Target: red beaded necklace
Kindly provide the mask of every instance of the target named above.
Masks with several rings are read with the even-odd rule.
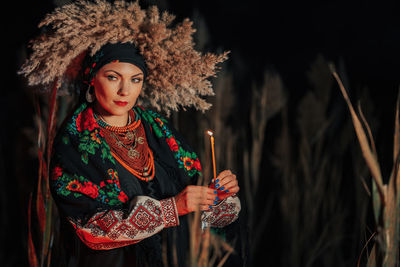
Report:
[[[133,122],[124,127],[109,126],[101,117],[96,119],[101,127],[101,131],[105,138],[107,143],[110,147],[112,155],[130,172],[143,181],[149,181],[153,179],[155,174],[153,153],[152,152],[148,145],[144,129],[140,119],[135,120],[135,112],[131,109],[128,116]]]

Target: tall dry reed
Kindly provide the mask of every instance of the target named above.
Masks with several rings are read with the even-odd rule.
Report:
[[[332,249],[342,242],[344,238],[344,224],[346,213],[344,203],[339,197],[343,182],[340,178],[343,172],[343,164],[336,155],[334,146],[340,145],[340,136],[332,137],[329,132],[335,117],[329,110],[333,82],[324,59],[320,56],[312,65],[307,75],[312,88],[303,95],[293,113],[289,113],[291,107],[286,107],[282,115],[282,133],[275,147],[274,165],[279,170],[283,187],[280,199],[282,218],[286,229],[285,246],[287,250],[282,263],[286,266],[331,266],[342,262],[341,254]],[[288,118],[289,114],[295,114],[295,125],[291,125]]]
[[[206,133],[207,130],[212,130],[215,137],[215,149],[217,173],[225,169],[231,169],[235,172],[235,167],[236,141],[238,137],[238,132],[233,130],[232,126],[228,123],[234,103],[233,80],[231,73],[224,70],[220,72],[218,77],[214,82],[214,86],[216,94],[210,101],[213,105],[212,109],[204,113],[173,114],[174,125],[186,135],[189,139],[190,143],[194,144],[202,165],[202,176],[198,183],[200,185],[208,186],[212,178],[212,169],[210,147],[210,138]],[[203,267],[214,266],[223,266],[233,252],[235,244],[231,244],[220,235],[209,229],[201,230],[200,211],[189,215],[190,239],[190,266],[199,266]]]
[[[36,95],[35,102],[38,137],[37,144],[38,170],[36,190],[30,196],[28,208],[28,257],[30,266],[34,267],[39,266],[49,266],[51,259],[51,245],[54,237],[53,228],[54,210],[55,212],[53,201],[50,195],[49,184],[48,179],[49,175],[51,151],[52,144],[54,139],[57,120],[57,93],[56,84],[54,84],[52,89],[47,96],[45,108],[43,108],[47,111],[44,115],[43,109],[39,102],[39,95]],[[37,221],[38,229],[32,229],[32,219]],[[38,237],[36,241],[34,237]]]
[[[286,103],[286,97],[284,92],[283,83],[279,75],[273,72],[265,71],[262,84],[259,86],[254,82],[251,88],[251,106],[249,116],[250,136],[245,135],[240,138],[245,143],[242,160],[243,164],[244,184],[243,188],[247,213],[247,222],[250,230],[248,239],[252,240],[250,250],[250,258],[253,259],[255,255],[256,249],[262,246],[262,238],[268,221],[271,217],[270,209],[263,207],[263,203],[257,203],[257,197],[261,194],[265,194],[265,189],[260,186],[262,181],[269,178],[261,176],[261,170],[265,169],[262,165],[262,161],[266,156],[264,147],[268,121],[276,115],[283,108]],[[269,201],[266,206],[270,205],[272,201]]]
[[[396,109],[393,145],[393,167],[388,182],[384,182],[371,129],[364,116],[359,104],[357,113],[340,78],[333,65],[331,65],[331,71],[337,82],[345,100],[350,112],[356,134],[361,148],[362,153],[372,176],[372,202],[376,226],[376,230],[371,237],[374,241],[373,247],[368,257],[367,266],[399,266],[399,242],[400,226],[399,222],[400,206],[400,169],[400,159],[399,155],[400,147],[400,133],[399,114],[400,92],[397,101]]]

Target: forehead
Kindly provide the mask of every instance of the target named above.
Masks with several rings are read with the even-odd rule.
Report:
[[[113,61],[103,66],[99,71],[100,72],[106,72],[111,71],[116,72],[120,74],[132,75],[143,74],[142,70],[140,68],[133,64],[132,63],[122,62]]]

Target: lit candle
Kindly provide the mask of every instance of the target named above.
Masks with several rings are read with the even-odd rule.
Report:
[[[211,188],[217,191],[217,195],[220,201],[226,198],[231,194],[228,189],[227,189],[220,185],[215,183],[216,179],[216,165],[215,160],[214,141],[213,132],[211,131],[207,131],[208,135],[210,135],[211,147],[212,154],[213,172],[213,177],[212,181],[209,186]],[[218,205],[218,204],[219,203],[215,204]]]
[[[211,145],[212,157],[213,174],[213,181],[215,181],[216,177],[216,169],[215,158],[214,145],[214,141],[213,132],[209,130],[207,132],[210,136]]]

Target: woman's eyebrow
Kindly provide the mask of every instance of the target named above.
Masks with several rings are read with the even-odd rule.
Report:
[[[108,70],[105,70],[104,73],[109,72],[113,72],[120,76],[124,76],[122,74],[114,70],[110,70],[112,69]],[[141,72],[133,75],[132,76],[132,77],[136,77],[144,74]]]
[[[139,73],[138,73],[134,75],[132,75],[132,77],[136,77],[144,74],[141,72]]]

